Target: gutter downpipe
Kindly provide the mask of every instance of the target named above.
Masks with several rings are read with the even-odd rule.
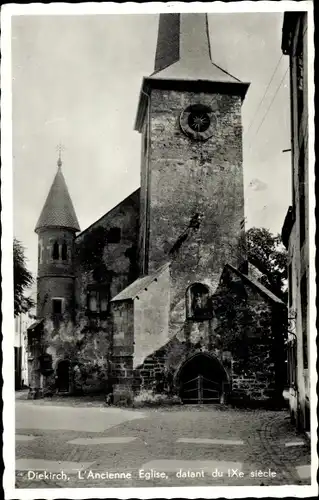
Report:
[[[145,212],[145,224],[143,248],[144,254],[142,272],[143,276],[148,274],[148,253],[149,247],[148,249],[149,219],[149,191],[150,171],[149,173],[150,165],[150,95],[145,92],[141,88],[141,93],[146,96],[147,100],[147,105],[148,109],[147,114],[147,144],[146,167],[146,189]]]

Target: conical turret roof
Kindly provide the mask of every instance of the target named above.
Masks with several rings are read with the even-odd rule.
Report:
[[[40,216],[35,229],[35,233],[41,229],[52,227],[66,228],[75,232],[80,231],[79,223],[77,218],[71,198],[62,172],[60,163],[58,163],[59,167],[52,184]]]

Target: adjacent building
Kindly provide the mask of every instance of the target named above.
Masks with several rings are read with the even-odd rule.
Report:
[[[289,323],[288,346],[289,399],[291,415],[297,426],[309,431],[310,421],[310,391],[309,358],[311,354],[309,348],[309,286],[309,191],[308,174],[309,170],[308,117],[308,53],[307,12],[287,12],[284,16],[282,39],[282,50],[289,58],[290,72],[291,118],[292,182],[292,204],[288,210],[282,230],[282,240],[288,251],[288,280],[289,296],[288,309]]]
[[[15,389],[22,389],[28,385],[28,371],[27,332],[28,328],[33,322],[29,315],[24,313],[20,313],[15,319],[15,326],[14,349],[15,377]]]
[[[244,242],[244,201],[241,109],[249,86],[213,63],[206,14],[160,14],[154,73],[143,79],[137,110],[135,128],[141,135],[141,187],[82,232],[63,176],[61,161],[35,230],[39,238],[37,320],[29,329],[29,371],[32,390],[43,391],[112,390],[116,400],[145,389],[178,393],[184,401],[269,400],[280,397],[283,387],[284,343],[286,305],[269,290],[249,277]]]

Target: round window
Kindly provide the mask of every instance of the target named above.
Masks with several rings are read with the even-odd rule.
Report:
[[[212,109],[207,106],[199,104],[187,107],[181,114],[180,119],[180,124],[181,128],[185,134],[194,139],[201,140],[205,140],[212,136],[214,132],[216,123],[216,118],[212,111]]]
[[[188,120],[188,124],[193,131],[198,132],[203,132],[207,130],[210,125],[210,119],[208,114],[204,112],[190,112]]]

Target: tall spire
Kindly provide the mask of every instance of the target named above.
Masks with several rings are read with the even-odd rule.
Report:
[[[68,229],[76,232],[80,230],[79,224],[69,192],[61,169],[62,163],[60,151],[57,163],[58,169],[52,184],[35,229],[35,233],[41,229],[55,227]]]
[[[183,13],[179,14],[160,14],[159,23],[159,27],[154,72],[151,77],[168,79],[205,80],[217,82],[240,83],[240,80],[230,74],[211,61],[211,53],[207,14],[201,13]]]
[[[148,106],[148,96],[150,96],[152,88],[162,88],[191,90],[196,92],[205,91],[225,92],[240,96],[243,100],[250,84],[241,81],[213,62],[211,58],[211,52],[207,14],[201,13],[171,13],[169,14],[160,14],[157,45],[155,59],[154,72],[143,80],[135,123],[135,129],[141,132]]]

